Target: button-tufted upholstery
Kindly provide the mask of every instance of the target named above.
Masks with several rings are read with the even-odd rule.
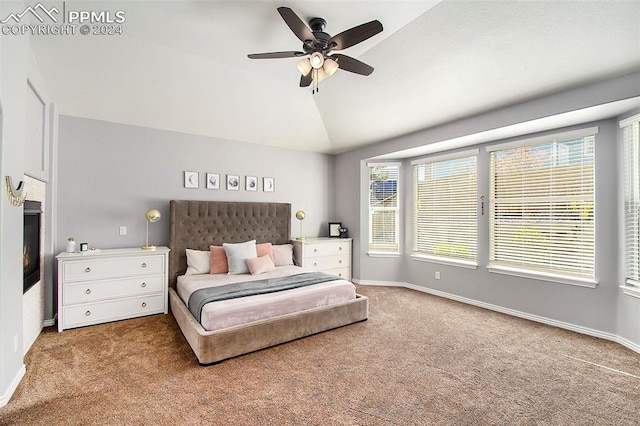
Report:
[[[219,201],[192,201],[170,200],[170,231],[169,246],[171,250],[169,265],[169,285],[175,288],[177,276],[183,274],[186,270],[186,249],[208,250],[210,245],[221,245],[225,242],[236,243],[256,239],[257,243],[268,242],[275,244],[286,244],[290,241],[291,218],[291,205],[287,203],[217,202]]]

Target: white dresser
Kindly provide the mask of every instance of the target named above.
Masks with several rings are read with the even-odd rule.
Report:
[[[326,238],[307,238],[303,241],[293,240],[294,252],[294,257],[296,265],[306,268],[336,275],[350,281],[351,279],[351,254],[352,240],[349,238]]]
[[[155,314],[168,312],[168,255],[170,250],[166,247],[160,247],[152,251],[138,248],[112,249],[74,253],[62,253],[56,256],[58,273],[58,332],[71,328]]]

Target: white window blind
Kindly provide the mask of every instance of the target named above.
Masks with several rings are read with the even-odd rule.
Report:
[[[400,163],[369,163],[368,167],[369,175],[369,241],[368,248],[370,252],[386,252],[395,253],[399,252],[399,173]]]
[[[594,204],[594,137],[597,127],[579,136],[564,134],[562,140],[550,135],[546,141],[527,142],[519,147],[513,145],[491,148],[490,251],[490,266],[505,266],[543,273],[591,280],[595,279]]]
[[[452,157],[439,157],[413,162],[414,217],[414,241],[413,250],[415,254],[476,261],[477,253],[477,150]]]
[[[626,284],[640,286],[640,275],[639,270],[640,256],[640,187],[640,115],[620,123],[623,132],[624,166],[624,216],[625,238],[625,266]]]

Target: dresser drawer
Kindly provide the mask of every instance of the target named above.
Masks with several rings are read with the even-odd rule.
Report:
[[[337,269],[323,270],[322,272],[333,275],[337,276],[345,280],[349,281],[351,280],[350,273],[350,269],[348,268],[339,268],[341,269]]]
[[[327,256],[332,256],[339,255],[343,254],[348,256],[349,252],[350,242],[346,241],[345,242],[333,243],[311,244],[305,247],[305,258],[313,258]]]
[[[115,259],[90,259],[90,258],[69,262],[65,262],[64,267],[63,274],[65,282],[84,281],[99,279],[114,278],[128,276],[158,274],[164,274],[164,262],[162,256],[140,256]]]
[[[322,257],[314,258],[310,258],[305,260],[303,266],[310,269],[319,271],[331,269],[344,268],[350,268],[350,259],[348,255],[342,256]]]
[[[64,285],[64,303],[68,304],[85,303],[108,299],[132,296],[141,295],[163,291],[163,283],[164,277],[161,275],[145,276],[131,278],[126,278],[111,280],[94,281],[70,284]]]
[[[164,306],[164,294],[155,294],[150,296],[137,297],[121,300],[92,303],[81,305],[64,306],[64,328],[75,327],[99,323],[107,321],[112,321],[163,312]]]

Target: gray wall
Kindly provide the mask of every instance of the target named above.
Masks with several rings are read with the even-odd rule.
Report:
[[[145,236],[145,211],[156,207],[162,214],[161,221],[149,225],[150,244],[168,245],[169,212],[168,208],[170,199],[281,202],[291,203],[293,212],[301,208],[308,214],[303,224],[305,236],[327,235],[327,222],[332,219],[333,156],[301,152],[252,144],[60,115],[59,121],[57,212],[57,250],[64,251],[67,237],[73,236],[77,242],[85,242],[99,248],[134,247],[143,245]],[[200,171],[200,189],[185,189],[183,171]],[[225,174],[235,174],[242,177],[241,191],[226,191],[224,183]],[[220,190],[207,190],[204,181],[206,172],[219,173],[222,181]],[[245,175],[260,177],[259,191],[251,192],[243,190]],[[262,177],[275,177],[276,192],[262,192]],[[299,222],[292,218],[292,237],[299,236]],[[119,236],[119,226],[128,227],[128,236]]]
[[[27,37],[16,37],[0,36],[0,175],[2,182],[0,201],[0,276],[0,407],[6,404],[24,372],[23,355],[22,288],[22,274],[21,259],[23,236],[23,209],[10,205],[4,189],[4,177],[10,176],[16,186],[24,177],[24,144],[26,129],[25,125],[29,43]],[[0,16],[6,16],[9,12],[9,7],[0,3]]]
[[[561,131],[577,127],[600,126],[600,132],[596,138],[596,246],[598,287],[594,289],[496,274],[487,271],[488,253],[488,219],[486,215],[479,220],[479,268],[475,270],[411,260],[411,212],[412,206],[411,167],[409,161],[403,161],[402,174],[405,183],[401,189],[403,212],[401,227],[401,243],[404,254],[395,258],[372,258],[367,255],[366,159],[373,157],[502,127],[530,120],[640,95],[639,73],[571,90],[395,139],[376,145],[338,155],[336,159],[336,180],[346,184],[336,187],[337,204],[335,209],[342,220],[361,224],[353,233],[354,240],[354,278],[364,282],[382,282],[415,285],[428,291],[446,293],[458,299],[543,320],[605,337],[613,338],[617,336],[620,321],[618,309],[623,306],[626,313],[623,323],[638,317],[640,299],[627,297],[619,303],[619,286],[622,282],[619,268],[618,195],[620,184],[617,174],[617,119],[610,119],[557,129]],[[488,192],[489,174],[485,151],[481,150],[479,165],[479,195]],[[638,332],[628,332],[628,340],[640,348]],[[435,271],[441,272],[441,280],[434,280]]]

